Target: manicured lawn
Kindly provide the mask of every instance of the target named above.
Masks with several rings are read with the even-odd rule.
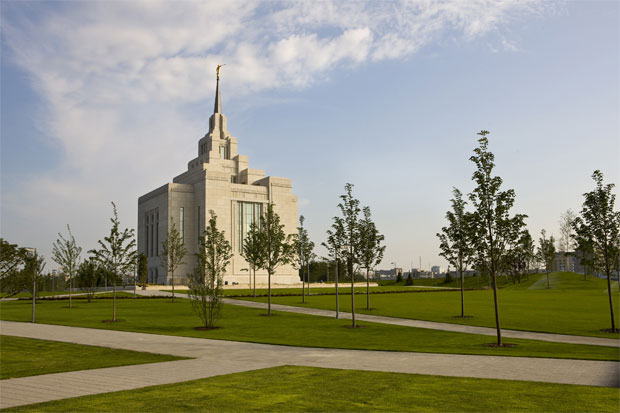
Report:
[[[422,287],[408,286],[398,285],[400,286],[381,286],[369,288],[371,294],[376,294],[400,292],[412,292],[423,291],[427,292],[432,289]],[[301,287],[298,288],[272,288],[271,293],[272,296],[288,296],[292,295],[302,297]],[[223,294],[227,297],[248,297],[253,296],[253,290],[249,289],[225,289]],[[335,287],[318,287],[316,288],[311,288],[311,295],[324,295],[331,294],[335,295]],[[350,284],[344,283],[339,285],[339,293],[343,293],[348,292],[350,295]],[[267,296],[269,290],[265,288],[257,288],[256,291],[257,296]],[[356,293],[361,295],[366,294],[366,287],[355,286]],[[187,294],[189,290],[183,289],[175,289],[175,294]],[[172,289],[164,289],[165,292],[171,293]],[[432,288],[433,291],[442,289],[438,289]]]
[[[277,313],[272,317],[261,316],[266,311],[231,305],[224,306],[219,330],[198,331],[194,328],[201,325],[194,313],[189,300],[179,300],[172,304],[168,298],[158,299],[126,299],[117,301],[117,317],[124,321],[116,323],[102,323],[102,320],[111,318],[112,304],[110,300],[100,300],[90,303],[83,303],[72,309],[66,308],[66,302],[51,301],[39,302],[37,311],[39,322],[43,323],[183,336],[298,346],[423,352],[438,353],[496,355],[609,360],[619,360],[618,348],[576,345],[526,340],[508,339],[504,341],[518,345],[512,348],[492,348],[484,345],[495,341],[495,337],[370,323],[362,323],[366,328],[352,329],[343,327],[350,325],[350,321],[315,316],[287,313]],[[12,301],[0,303],[1,317],[6,320],[25,321],[30,320],[30,302]]]
[[[567,273],[551,274],[551,289],[546,289],[546,280],[543,276],[531,277],[529,282],[507,286],[499,291],[499,299],[501,322],[503,328],[510,329],[613,338],[619,335],[599,331],[610,326],[609,305],[605,280],[592,278],[585,281],[581,275]],[[455,318],[460,312],[460,291],[449,291],[408,294],[377,294],[371,296],[371,311],[366,310],[366,299],[356,294],[356,311],[360,313],[490,327],[494,327],[493,292],[489,290],[465,291],[465,312],[474,318]],[[335,296],[310,296],[303,305],[299,297],[272,297],[272,303],[335,310]],[[342,294],[340,298],[340,310],[350,312],[351,304],[350,295]],[[616,282],[615,287],[615,306],[616,325],[620,325],[620,312]],[[266,298],[256,298],[257,301],[266,302]],[[544,281],[545,288],[539,288]]]
[[[93,346],[1,335],[0,340],[0,362],[1,366],[0,379],[4,379],[80,370],[160,362],[187,359],[182,357]]]
[[[487,412],[508,411],[563,412],[586,411],[617,412],[619,400],[618,389],[519,381],[444,377],[438,376],[289,366],[271,368],[232,374],[170,385],[154,386],[143,389],[95,395],[31,405],[13,409],[13,411],[204,411],[227,412],[252,411],[427,411],[466,411]]]

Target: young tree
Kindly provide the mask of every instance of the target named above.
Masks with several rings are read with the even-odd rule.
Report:
[[[611,276],[614,271],[618,271],[620,256],[620,212],[614,210],[616,196],[613,192],[614,184],[603,185],[603,175],[599,170],[595,170],[592,177],[596,184],[596,188],[592,191],[584,193],[584,201],[580,215],[573,222],[577,242],[580,247],[586,247],[591,255],[590,261],[593,269],[606,275],[607,280],[611,322],[611,332],[618,332],[615,323],[611,283]]]
[[[345,243],[344,239],[345,237],[345,231],[343,221],[340,217],[334,217],[334,222],[332,225],[332,230],[327,230],[327,241],[321,244],[327,249],[329,257],[335,261],[335,276],[336,302],[336,318],[339,319],[339,293],[338,289],[339,277],[340,260],[342,256]]]
[[[250,265],[253,275],[253,296],[256,297],[256,269],[261,267],[262,259],[263,258],[259,227],[258,223],[252,223],[244,241],[243,246],[242,255]]]
[[[555,257],[555,240],[552,234],[548,239],[546,236],[546,232],[543,228],[541,231],[541,237],[539,240],[539,245],[537,253],[539,260],[545,265],[547,284],[547,288],[550,288],[549,274],[553,266],[553,261]]]
[[[197,257],[197,267],[194,273],[189,276],[189,293],[193,308],[204,324],[204,328],[214,328],[220,317],[223,299],[223,276],[232,257],[231,246],[225,236],[224,231],[217,230],[217,217],[211,209],[209,223],[205,231]]]
[[[503,192],[500,188],[503,181],[499,176],[492,176],[494,165],[494,154],[488,150],[488,131],[480,131],[479,147],[474,150],[474,155],[469,158],[475,163],[477,168],[472,177],[477,186],[469,196],[471,202],[474,209],[472,216],[472,229],[475,241],[474,248],[477,267],[490,275],[494,294],[494,304],[497,335],[497,345],[502,346],[501,330],[497,289],[497,276],[506,256],[506,246],[516,238],[524,224],[525,215],[510,216],[510,210],[514,204],[515,194],[512,188]]]
[[[134,230],[125,228],[122,232],[119,228],[120,224],[116,206],[112,201],[113,211],[113,216],[110,220],[112,223],[111,234],[98,242],[100,249],[96,250],[94,249],[89,251],[95,260],[106,269],[113,284],[113,317],[111,321],[116,322],[116,287],[123,277],[132,274],[136,264],[136,253],[135,249],[136,243],[134,236]]]
[[[174,272],[180,265],[185,264],[183,260],[187,252],[185,245],[179,231],[175,225],[172,217],[170,217],[170,225],[167,237],[162,243],[162,253],[160,256],[161,265],[171,274],[172,296],[172,302],[175,303],[175,293],[174,289],[175,285],[174,278]]]
[[[39,255],[35,250],[26,252],[24,256],[24,266],[21,271],[21,275],[20,277],[27,290],[31,291],[32,297],[32,313],[31,322],[35,323],[35,308],[37,292],[39,291],[42,279],[41,275],[42,275],[45,265],[44,257]]]
[[[12,244],[0,237],[0,280],[5,281],[5,278],[13,274],[16,269],[23,265],[25,250],[17,245],[16,244]]]
[[[67,226],[69,237],[67,240],[58,232],[59,239],[53,244],[52,249],[53,260],[61,267],[62,272],[69,277],[69,308],[72,308],[72,293],[74,281],[73,280],[76,272],[80,264],[80,255],[82,251],[82,248],[77,246],[76,242],[68,224]]]
[[[440,256],[443,256],[451,265],[455,267],[459,274],[461,290],[461,317],[465,318],[464,309],[464,272],[473,255],[472,240],[471,216],[464,210],[467,202],[463,200],[461,191],[453,187],[452,211],[449,211],[445,214],[449,224],[447,227],[442,227],[442,233],[437,233],[440,243]]]
[[[363,217],[360,223],[359,234],[360,260],[362,267],[366,269],[367,293],[367,310],[370,310],[369,289],[369,275],[370,269],[380,264],[383,258],[386,246],[380,245],[384,240],[384,236],[378,232],[375,224],[372,220],[370,208],[366,206],[363,209]]]
[[[78,268],[76,274],[77,283],[79,288],[86,293],[88,303],[91,303],[92,299],[93,298],[97,287],[104,276],[103,272],[105,269],[98,264],[93,258],[82,262]]]
[[[535,245],[532,237],[528,230],[524,229],[519,242],[524,262],[524,270],[527,280],[529,280],[530,267],[536,260]]]
[[[148,276],[148,269],[147,258],[145,254],[143,253],[139,253],[138,255],[137,274],[139,280],[143,287],[146,287]]]
[[[259,230],[259,238],[262,254],[260,261],[260,268],[266,270],[268,274],[268,311],[267,315],[271,316],[271,278],[279,266],[292,263],[295,258],[295,235],[285,233],[283,224],[280,224],[280,217],[273,209],[273,204],[269,203],[261,218],[261,222]]]
[[[560,235],[557,241],[557,249],[560,254],[559,258],[566,267],[567,271],[569,268],[568,261],[570,256],[574,254],[573,229],[572,224],[577,215],[570,209],[569,209],[562,214],[558,223]]]
[[[303,226],[305,219],[302,214],[299,219],[300,225],[297,229],[298,231],[297,239],[295,241],[296,258],[301,272],[302,284],[302,302],[305,302],[305,287],[304,268],[305,266],[307,271],[306,275],[309,283],[309,272],[308,270],[309,262],[313,255],[314,243],[309,238],[307,230]]]
[[[360,212],[359,201],[352,196],[352,191],[353,185],[348,182],[345,186],[345,194],[340,196],[341,201],[338,205],[342,215],[342,220],[344,227],[344,257],[346,258],[347,272],[351,279],[351,300],[352,322],[352,328],[356,327],[354,296],[355,298],[354,285],[355,280],[354,269],[354,265],[359,264],[360,244],[360,231],[359,216]]]

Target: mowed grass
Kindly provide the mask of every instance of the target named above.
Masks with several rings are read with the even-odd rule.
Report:
[[[606,280],[590,278],[585,282],[582,275],[567,273],[557,273],[550,276],[552,289],[540,288],[542,282],[546,286],[546,278],[541,275],[519,284],[507,286],[499,291],[499,303],[502,328],[520,330],[612,338],[617,338],[618,334],[602,332],[601,329],[610,328],[611,324]],[[489,327],[495,327],[493,300],[493,292],[489,290],[465,291],[465,314],[473,317],[463,319],[455,316],[460,315],[460,291],[448,291],[408,294],[375,294],[370,297],[371,310],[366,310],[366,296],[355,295],[356,312],[368,314]],[[300,297],[272,297],[272,303],[335,310],[336,305],[335,296],[314,296],[306,297],[306,303],[302,304]],[[620,312],[617,282],[613,288],[616,325],[620,325]],[[341,294],[340,299],[340,311],[351,312],[351,303],[350,294]],[[244,299],[266,302],[266,298],[244,298]]]
[[[349,329],[350,321],[316,316],[279,312],[271,317],[264,317],[265,310],[229,305],[224,305],[219,329],[207,331],[197,331],[200,321],[193,311],[190,300],[180,299],[174,304],[168,298],[158,299],[126,299],[117,301],[117,317],[123,321],[116,323],[103,323],[102,320],[111,318],[111,301],[103,300],[82,304],[72,309],[66,308],[66,302],[52,301],[40,302],[37,306],[38,321],[42,323],[181,336],[298,346],[439,353],[542,357],[602,360],[619,360],[618,348],[609,347],[577,345],[517,339],[504,340],[517,346],[510,348],[495,348],[484,345],[495,341],[496,337],[372,323],[361,323],[365,328]],[[30,318],[30,302],[13,301],[0,303],[1,319],[27,322]]]
[[[182,357],[101,347],[19,337],[0,335],[0,379],[4,379],[63,372],[110,367],[161,362],[186,359]]]
[[[369,288],[370,294],[378,294],[402,292],[411,292],[443,290],[449,288],[434,288],[397,285],[399,286],[378,286]],[[271,293],[272,296],[290,296],[292,295],[301,297],[303,295],[301,287],[297,288],[272,288]],[[224,289],[224,297],[248,297],[253,296],[254,292],[252,289]],[[316,287],[311,289],[310,295],[321,295],[334,294],[335,296],[336,291],[335,287]],[[345,282],[339,285],[339,293],[350,293],[351,285]],[[268,288],[256,288],[256,296],[268,296]],[[366,294],[366,287],[355,286],[356,294]],[[188,294],[188,289],[175,289],[175,294],[180,294],[184,295]],[[172,289],[167,288],[160,290],[172,294]]]
[[[373,411],[464,411],[487,412],[510,411],[544,411],[565,412],[584,411],[617,412],[619,400],[618,389],[520,381],[444,377],[438,376],[291,366],[281,366],[272,368],[232,374],[175,384],[149,387],[142,389],[75,398],[25,406],[11,409],[18,412],[37,411],[204,411],[227,412],[252,411],[287,412],[296,411],[340,411],[344,412]]]

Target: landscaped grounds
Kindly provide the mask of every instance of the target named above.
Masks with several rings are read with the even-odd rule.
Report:
[[[552,273],[550,277],[550,289],[546,289],[546,275],[531,276],[528,282],[524,279],[520,284],[508,284],[498,292],[502,328],[509,329],[598,337],[617,338],[618,334],[605,333],[600,330],[610,327],[610,314],[606,280],[589,277],[585,281],[583,275],[571,273]],[[472,318],[454,317],[460,314],[460,291],[425,292],[405,294],[374,294],[370,296],[372,310],[366,310],[366,298],[356,294],[356,312],[367,314],[489,327],[495,327],[495,318],[493,307],[493,292],[489,290],[465,291],[465,313]],[[335,310],[335,296],[314,296],[306,297],[306,304],[302,303],[301,297],[290,296],[286,297],[274,296],[271,303]],[[350,294],[340,294],[340,311],[351,312]],[[615,313],[616,325],[620,325],[620,308],[618,308],[618,282],[612,287],[616,295],[616,309]],[[256,301],[266,302],[266,298],[257,296]]]
[[[606,360],[619,360],[618,348],[609,347],[578,345],[516,339],[504,339],[517,346],[509,348],[497,348],[484,346],[495,341],[496,337],[372,323],[361,323],[367,328],[349,329],[350,321],[323,317],[280,312],[271,317],[264,317],[265,310],[229,305],[224,306],[219,330],[197,331],[200,322],[193,312],[190,301],[182,299],[173,304],[168,298],[156,299],[125,299],[117,301],[117,317],[122,321],[115,323],[103,323],[102,320],[110,319],[112,309],[110,300],[97,300],[91,303],[84,302],[69,310],[65,301],[42,301],[37,304],[37,321],[43,323],[182,336],[311,347],[426,352],[435,353],[495,355]],[[30,303],[26,301],[0,302],[1,319],[26,322],[30,320]],[[385,296],[393,297],[399,294],[390,294]]]
[[[101,347],[19,337],[0,335],[0,362],[1,366],[0,373],[0,379],[5,379],[63,372],[99,368],[160,362],[186,359],[182,357]]]
[[[585,411],[618,412],[618,389],[584,386],[502,380],[459,378],[423,375],[289,366],[282,366],[162,386],[54,401],[10,409],[14,411],[207,411],[228,412],[251,411],[471,411],[483,412],[512,411]]]

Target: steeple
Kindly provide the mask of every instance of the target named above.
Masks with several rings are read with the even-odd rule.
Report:
[[[216,69],[217,82],[216,85],[216,92],[214,108],[214,114],[217,114],[222,113],[221,109],[221,101],[219,87],[220,71],[222,66],[224,66],[223,64],[219,64]]]

